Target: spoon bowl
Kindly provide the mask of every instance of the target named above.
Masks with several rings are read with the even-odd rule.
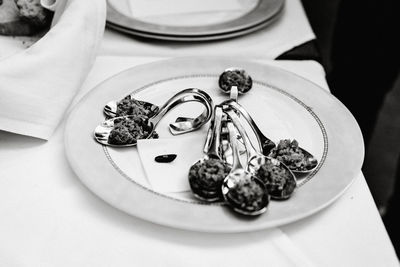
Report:
[[[141,122],[135,121],[136,116],[125,116],[123,117],[118,117],[107,120],[101,123],[95,128],[94,132],[94,136],[95,140],[101,144],[108,146],[115,147],[130,147],[136,145],[138,139],[148,139],[152,137],[155,132],[155,128],[153,123],[147,120]],[[136,124],[136,125],[144,130],[138,131],[134,134],[127,130],[132,124]]]
[[[244,69],[236,67],[230,67],[232,68],[228,68],[219,76],[219,80],[218,83],[221,90],[225,93],[229,93],[231,92],[231,88],[232,86],[236,86],[239,94],[243,94],[248,92],[252,87],[253,82],[251,77]]]
[[[221,188],[223,197],[228,204],[234,211],[244,215],[254,216],[259,215],[265,212],[269,203],[270,198],[267,190],[263,182],[244,168],[241,163],[237,145],[237,134],[235,128],[231,122],[227,122],[227,126],[229,131],[230,143],[232,147],[233,159],[233,165],[231,170],[224,180]]]
[[[281,140],[277,146],[270,152],[269,156],[274,158],[282,162],[294,173],[298,175],[307,174],[314,170],[317,167],[318,163],[317,159],[310,153],[306,150],[298,146],[297,140],[290,141],[290,139],[285,140]],[[296,156],[292,156],[293,153]]]
[[[220,139],[222,114],[223,114],[221,106],[214,106],[214,119],[211,121],[203,151],[206,155],[190,167],[188,176],[189,180],[189,184],[195,197],[203,201],[209,202],[213,202],[222,200],[221,187],[223,180],[230,171],[230,167],[221,157],[221,148]]]
[[[222,193],[226,202],[231,206],[234,211],[244,215],[256,216],[266,212],[270,199],[269,195],[265,186],[263,182],[256,177],[250,173],[243,169],[237,169],[230,173],[224,180],[222,187]]]

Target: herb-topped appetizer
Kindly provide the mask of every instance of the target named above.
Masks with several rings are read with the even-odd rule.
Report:
[[[312,169],[317,166],[317,162],[312,156],[310,159],[310,155],[306,154],[306,151],[301,149],[297,141],[295,140],[292,141],[289,139],[280,140],[280,141],[276,148],[272,149],[270,156],[282,162],[292,170],[295,171],[307,171]]]

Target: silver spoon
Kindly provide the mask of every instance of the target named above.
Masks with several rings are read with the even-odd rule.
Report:
[[[225,93],[229,93],[230,100],[237,102],[238,100],[238,95],[241,94],[247,93],[252,87],[253,82],[251,77],[244,69],[236,67],[232,67],[226,69],[219,77],[219,82],[218,80],[219,88]],[[223,139],[224,154],[226,154],[226,158],[231,159],[231,149],[229,145],[229,141],[225,137],[228,132],[226,126],[223,126]],[[241,141],[239,135],[239,143],[241,154],[243,153],[243,144]]]
[[[233,109],[227,106],[224,106],[224,111],[229,117],[239,132],[245,145],[247,154],[247,170],[265,183],[267,189],[271,197],[271,198],[280,200],[289,198],[295,190],[297,183],[295,176],[292,172],[286,165],[279,161],[270,157],[265,156],[256,150],[252,144],[244,128],[241,123],[240,119]]]
[[[244,117],[255,133],[257,139],[261,150],[263,155],[270,156],[272,151],[274,151],[277,147],[275,143],[264,135],[259,128],[255,122],[245,108],[243,108],[240,104],[235,101],[227,100],[221,104],[226,105],[238,112]],[[316,167],[318,163],[317,159],[313,155],[303,148],[298,147],[303,154],[305,159],[308,163],[309,168],[305,170],[298,170],[295,166],[287,165],[293,173],[298,174],[307,174],[313,171]]]
[[[229,172],[230,167],[226,162],[222,160],[221,156],[220,134],[221,130],[222,108],[219,106],[215,106],[214,111],[214,118],[211,124],[207,135],[207,139],[204,147],[205,155],[190,167],[188,178],[190,186],[195,197],[201,200],[209,202],[214,202],[220,200],[222,200],[221,187],[223,180]]]
[[[201,90],[193,88],[189,88],[179,92],[167,101],[158,111],[153,117],[147,118],[139,117],[133,115],[113,118],[103,122],[96,127],[94,131],[94,137],[96,141],[104,145],[118,147],[122,147],[135,146],[137,142],[137,139],[145,139],[150,138],[159,122],[166,113],[178,105],[187,102],[199,102],[204,105],[205,109],[198,117],[190,121],[178,121],[169,125],[170,132],[175,135],[185,133],[196,130],[206,123],[212,117],[212,99],[208,94]],[[110,140],[110,136],[119,134],[113,130],[121,124],[129,124],[129,127],[136,127],[135,124],[140,128],[139,131],[141,135],[130,138],[129,142],[114,142]],[[137,124],[131,122],[137,120]],[[121,138],[124,138],[123,132]]]
[[[233,210],[241,214],[254,216],[259,215],[265,212],[269,203],[270,198],[264,183],[248,171],[244,169],[240,161],[237,144],[237,134],[235,128],[231,122],[228,122],[227,126],[229,131],[230,143],[232,147],[233,159],[233,165],[231,170],[224,180],[222,186],[222,193],[225,200]]]

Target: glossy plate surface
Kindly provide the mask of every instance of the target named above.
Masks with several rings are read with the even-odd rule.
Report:
[[[296,221],[315,213],[326,207],[340,196],[349,186],[360,170],[364,156],[364,147],[361,133],[357,124],[351,113],[333,96],[315,84],[294,74],[275,67],[258,63],[222,58],[196,58],[190,57],[167,60],[135,67],[127,70],[105,81],[94,89],[78,103],[69,116],[65,131],[65,146],[68,159],[73,169],[85,185],[98,196],[113,206],[127,213],[155,223],[188,230],[212,232],[235,232],[252,231],[281,225]],[[154,191],[148,182],[136,148],[120,149],[104,147],[94,141],[92,133],[97,124],[104,119],[103,106],[111,100],[122,98],[132,92],[138,99],[160,105],[173,94],[185,88],[192,87],[201,88],[211,96],[215,104],[227,99],[226,95],[218,89],[218,78],[221,72],[231,66],[240,66],[251,74],[254,88],[248,93],[239,97],[239,102],[246,108],[265,135],[275,142],[285,138],[297,139],[300,145],[318,158],[319,164],[315,171],[305,178],[298,181],[299,187],[288,201],[271,201],[266,213],[256,218],[249,219],[232,213],[229,209],[218,204],[204,204],[195,199],[189,191],[177,193],[165,193]],[[167,129],[168,123],[178,116],[191,116],[187,111],[197,107],[181,107],[160,123],[157,131],[161,138],[172,138]],[[186,135],[200,135],[206,138],[208,123],[202,129]]]
[[[198,19],[191,19],[186,23],[174,23],[185,19],[181,18],[179,14],[169,14],[169,23],[162,20],[162,15],[159,22],[148,20],[129,15],[126,11],[127,7],[120,7],[120,2],[116,0],[109,0],[107,8],[107,24],[110,28],[130,34],[148,38],[176,41],[201,41],[214,40],[234,37],[252,32],[268,25],[275,20],[284,8],[284,0],[257,0],[249,1],[251,8],[244,9],[244,13],[229,19],[218,21],[211,23],[213,17],[218,17],[214,12],[204,12],[203,19],[198,13],[189,12],[186,16],[188,19],[198,15]]]

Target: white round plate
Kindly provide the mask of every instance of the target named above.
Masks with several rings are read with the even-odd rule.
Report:
[[[107,23],[107,26],[112,29],[128,34],[140,37],[159,40],[169,41],[192,42],[212,41],[216,40],[232,38],[241,36],[249,34],[255,32],[264,28],[279,18],[279,16],[274,16],[272,18],[254,26],[237,31],[229,32],[220,34],[212,35],[187,36],[185,35],[173,35],[157,34],[144,32],[136,31],[132,29],[122,27],[112,23]]]
[[[164,8],[164,10],[154,11],[146,10],[145,1],[135,1],[129,4],[119,0],[107,0],[107,25],[112,28],[127,33],[140,36],[150,38],[179,41],[197,41],[221,39],[239,35],[249,33],[253,27],[260,28],[260,26],[264,27],[273,21],[280,14],[284,7],[284,0],[261,0],[239,1],[226,1],[222,3],[211,2],[185,1],[169,2],[166,4],[162,1],[155,3],[153,8]],[[138,17],[129,13],[130,5],[133,11],[138,10],[137,13],[145,13]],[[194,7],[200,8],[205,8],[210,4],[209,11],[193,10]],[[219,9],[213,11],[213,7],[219,6]],[[231,11],[231,6],[238,6]],[[178,9],[172,12],[170,9]],[[220,9],[225,5],[225,9]],[[207,39],[208,36],[213,39]]]
[[[68,159],[73,169],[85,185],[98,196],[113,206],[127,213],[155,223],[183,229],[210,232],[237,232],[252,231],[282,225],[302,219],[326,207],[344,193],[360,170],[364,155],[364,148],[361,132],[352,114],[333,96],[315,84],[294,74],[272,66],[253,62],[235,60],[226,58],[202,58],[191,57],[161,61],[132,68],[118,74],[100,84],[79,102],[69,116],[65,130],[65,146]],[[93,130],[105,118],[102,111],[105,104],[111,100],[118,100],[129,94],[133,94],[138,99],[160,105],[177,92],[188,87],[197,87],[210,94],[215,104],[228,98],[218,88],[218,75],[231,66],[243,68],[252,76],[254,85],[250,92],[240,96],[239,101],[249,112],[265,134],[276,142],[285,138],[297,139],[301,146],[317,157],[319,164],[316,170],[303,180],[299,181],[300,185],[289,200],[271,202],[266,213],[254,218],[243,217],[235,214],[225,206],[220,204],[204,204],[195,200],[190,192],[174,193],[163,193],[152,189],[147,180],[136,148],[116,149],[100,145],[93,139]],[[187,115],[182,108],[177,108],[174,114],[161,121],[157,129],[161,138],[171,138],[166,125],[174,116]],[[208,125],[191,134],[206,135]],[[172,138],[184,138],[184,136],[176,136]]]

